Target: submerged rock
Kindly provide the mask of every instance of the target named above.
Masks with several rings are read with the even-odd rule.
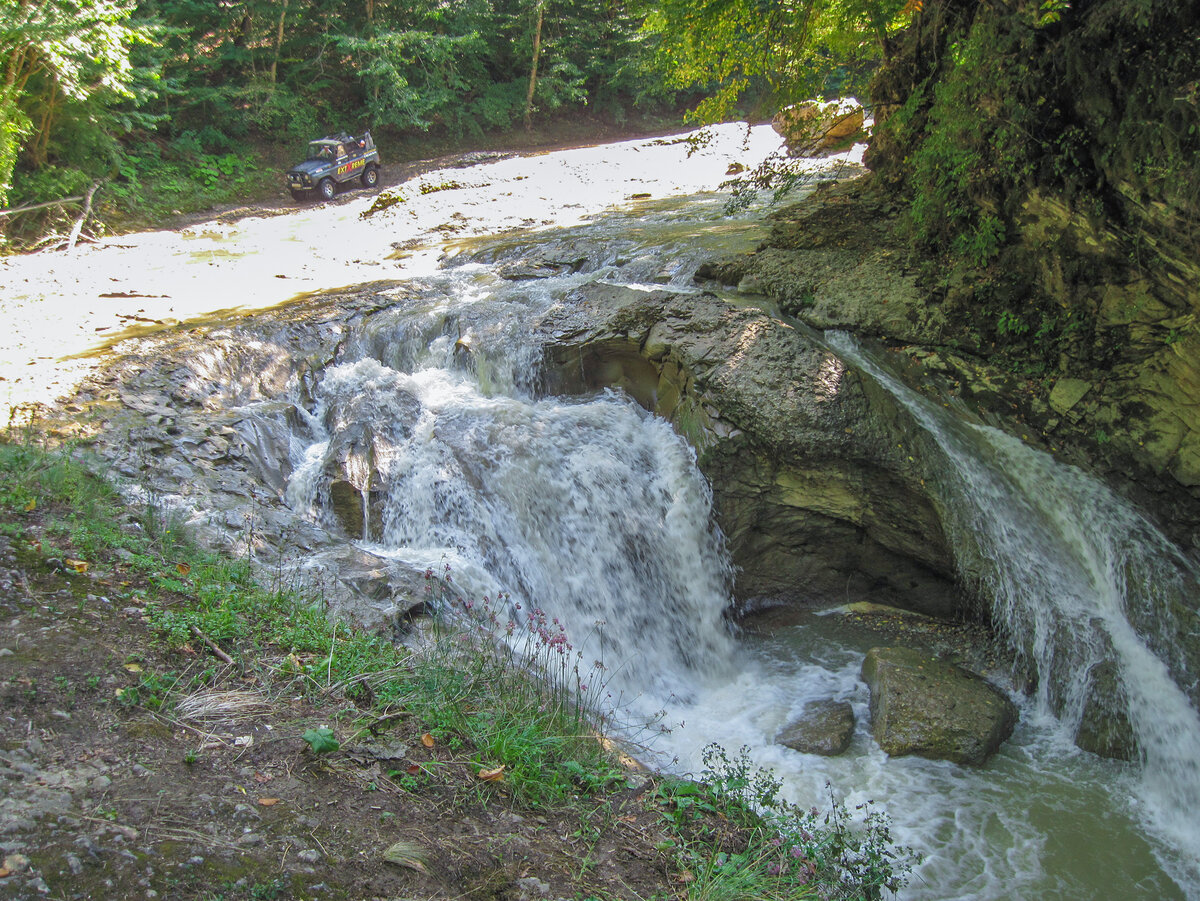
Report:
[[[926,758],[975,765],[984,763],[1012,733],[1018,718],[1016,707],[1000,690],[978,675],[924,653],[905,648],[872,648],[864,660],[862,676],[869,686],[872,733],[884,751],[893,756],[917,755]]]
[[[1117,667],[1111,662],[1103,662],[1092,670],[1089,680],[1089,691],[1075,735],[1075,743],[1080,748],[1103,757],[1129,761],[1137,757],[1137,744],[1128,715],[1128,698],[1120,679]]]
[[[828,699],[808,702],[798,718],[783,729],[775,739],[778,743],[800,752],[825,756],[836,756],[847,750],[853,737],[855,719],[852,707],[848,702]]]

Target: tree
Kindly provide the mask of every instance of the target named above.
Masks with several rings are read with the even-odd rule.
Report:
[[[533,37],[532,57],[529,82],[524,111],[524,126],[526,131],[532,130],[532,118],[533,104],[537,80],[538,65],[541,48],[542,29],[544,18],[544,0],[538,0],[536,7],[536,22]]]
[[[908,17],[906,0],[660,0],[648,12],[644,29],[656,39],[658,60],[669,83],[678,88],[697,88],[711,93],[692,113],[696,119],[709,123],[731,117],[742,99],[753,94],[758,107],[779,107],[823,92],[827,78],[836,68],[859,67],[889,52],[889,37]]]
[[[34,165],[44,165],[55,121],[69,104],[91,104],[98,108],[133,98],[139,74],[129,55],[135,46],[151,41],[148,27],[132,22],[135,0],[0,0],[0,207],[7,202],[18,157],[25,148],[32,150]]]

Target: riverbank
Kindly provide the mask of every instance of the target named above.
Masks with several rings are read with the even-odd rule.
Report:
[[[246,561],[198,551],[154,503],[131,507],[66,451],[45,451],[27,433],[0,445],[0,721],[6,725],[0,756],[7,796],[0,810],[0,899],[36,896],[199,899],[332,898],[708,898],[723,887],[763,898],[810,898],[821,884],[841,897],[872,897],[901,877],[878,816],[858,839],[849,836],[845,810],[837,806],[820,818],[781,806],[751,814],[748,804],[767,800],[771,782],[717,751],[704,784],[646,773],[589,726],[599,710],[581,706],[579,686],[538,679],[463,624],[399,644],[332,623],[307,597],[251,579]],[[449,573],[429,579],[433,597],[447,599],[454,586]]]

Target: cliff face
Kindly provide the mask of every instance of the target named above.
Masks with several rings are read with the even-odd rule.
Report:
[[[988,359],[1029,381],[1045,403],[1034,424],[1055,444],[1076,447],[1095,467],[1132,480],[1141,500],[1161,514],[1179,538],[1200,548],[1200,210],[1200,5],[1159,0],[1075,0],[1066,4],[980,3],[973,0],[928,0],[873,83],[878,126],[867,160],[878,181],[903,198],[902,230],[929,257],[918,281],[946,324],[935,343]]]

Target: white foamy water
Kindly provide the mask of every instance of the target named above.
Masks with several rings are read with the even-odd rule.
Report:
[[[897,839],[922,858],[905,897],[948,899],[1200,897],[1194,861],[1197,827],[1189,816],[1195,773],[1195,711],[1174,685],[1180,662],[1158,657],[1127,619],[1132,572],[1140,582],[1168,578],[1182,563],[1142,519],[1085,476],[1040,457],[997,432],[959,443],[955,428],[914,414],[938,439],[964,488],[952,498],[959,528],[976,539],[962,544],[964,569],[996,591],[999,615],[1035,637],[1026,653],[1045,667],[1065,654],[1079,655],[1084,670],[1110,647],[1118,656],[1144,761],[1128,766],[1081,752],[1070,742],[1082,689],[1068,685],[1062,697],[1017,698],[1022,714],[1015,736],[980,769],[882,754],[867,732],[867,691],[858,674],[865,649],[816,618],[765,636],[731,637],[721,617],[729,601],[730,568],[692,450],[666,425],[617,392],[572,399],[539,398],[532,388],[536,360],[525,340],[533,317],[588,280],[686,285],[694,262],[754,233],[750,224],[724,218],[713,195],[605,217],[569,229],[461,248],[461,265],[422,278],[419,296],[372,318],[369,327],[347,337],[337,362],[322,374],[300,418],[288,496],[294,510],[319,521],[328,518],[329,467],[340,464],[364,495],[381,494],[379,528],[363,546],[421,570],[449,564],[464,595],[508,595],[515,618],[536,605],[562,621],[589,658],[601,658],[634,715],[666,708],[672,728],[653,749],[660,764],[698,772],[702,747],[714,741],[733,751],[745,744],[756,762],[777,771],[793,801],[824,805],[829,785],[852,805],[873,799],[889,813]],[[775,743],[775,735],[810,699],[849,699],[860,722],[850,752],[832,760],[799,754]],[[496,267],[531,254],[582,261],[553,278],[509,282],[497,276]],[[1126,542],[1105,546],[1110,531]],[[834,343],[850,359],[853,347]]]

